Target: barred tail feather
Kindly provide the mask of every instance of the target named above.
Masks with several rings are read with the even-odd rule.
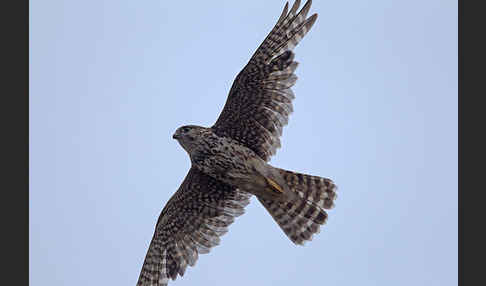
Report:
[[[320,226],[325,224],[328,216],[326,210],[334,207],[334,201],[337,197],[336,191],[337,187],[332,180],[325,178],[297,173],[280,169],[277,169],[280,173],[287,184],[291,191],[295,192],[297,195],[287,201],[280,202],[258,197],[260,201],[285,233],[294,243],[302,245],[308,240],[312,240],[312,236],[320,231]]]

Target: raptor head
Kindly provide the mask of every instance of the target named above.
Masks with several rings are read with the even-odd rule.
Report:
[[[190,154],[193,149],[198,145],[198,141],[201,137],[202,133],[206,131],[208,128],[203,127],[194,125],[186,125],[178,128],[175,132],[172,137],[177,140],[182,147]]]

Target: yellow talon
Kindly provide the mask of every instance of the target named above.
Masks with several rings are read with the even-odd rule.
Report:
[[[265,178],[267,182],[271,188],[270,189],[279,193],[283,193],[283,190],[276,182],[269,178]]]

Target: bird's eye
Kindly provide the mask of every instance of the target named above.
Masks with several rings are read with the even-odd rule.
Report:
[[[189,131],[189,128],[187,127],[183,127],[182,130],[185,134],[186,133]]]

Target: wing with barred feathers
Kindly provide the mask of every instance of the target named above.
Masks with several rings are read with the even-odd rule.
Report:
[[[187,265],[194,266],[198,258],[198,254],[208,253],[211,248],[219,244],[221,235],[225,234],[229,225],[233,222],[234,218],[244,213],[244,208],[249,202],[251,195],[212,178],[192,167],[178,190],[171,198],[162,211],[157,222],[154,234],[144,261],[137,285],[150,286],[166,286],[169,279],[175,280],[178,274],[182,276],[186,269]]]
[[[275,26],[256,51],[248,63],[235,79],[222,112],[212,128],[216,134],[233,138],[254,151],[267,162],[280,146],[280,137],[282,133],[282,129],[288,122],[288,117],[293,110],[292,103],[294,96],[291,87],[295,84],[297,77],[294,72],[298,64],[294,59],[293,49],[310,29],[317,19],[316,13],[306,19],[312,0],[307,1],[301,10],[297,13],[301,0],[296,0],[289,12],[287,3]]]

